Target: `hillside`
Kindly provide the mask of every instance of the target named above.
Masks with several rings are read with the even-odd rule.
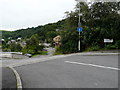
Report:
[[[14,31],[5,31],[1,30],[2,34],[2,38],[7,39],[10,37],[14,38],[12,39],[17,39],[18,37],[22,37],[23,39],[30,38],[32,35],[37,34],[43,35],[44,34],[42,33],[47,34],[47,32],[54,31],[57,29],[61,29],[64,22],[64,20],[61,20],[55,23],[52,23],[44,25],[45,26],[31,27],[33,28],[22,29]]]

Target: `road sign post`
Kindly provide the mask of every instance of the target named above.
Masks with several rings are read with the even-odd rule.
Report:
[[[82,14],[80,12],[80,4],[79,0],[78,0],[79,10],[79,20],[78,25],[78,29],[77,29],[79,33],[79,37],[78,46],[78,50],[81,51],[81,46],[80,37],[80,33],[82,30],[80,19],[80,17]]]
[[[113,39],[104,39],[105,47],[106,49],[107,43],[113,43]]]
[[[82,27],[78,27],[77,30],[79,33],[79,37],[78,48],[79,52],[81,48],[80,45],[81,45],[80,40],[80,32],[82,32]]]

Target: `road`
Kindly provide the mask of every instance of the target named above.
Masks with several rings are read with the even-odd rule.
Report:
[[[8,68],[4,67],[2,69],[2,88],[16,88],[16,78],[12,70]]]
[[[24,89],[25,88],[117,88],[118,86],[118,70],[108,68],[92,67],[94,66],[85,65],[81,65],[73,63],[69,63],[65,61],[67,61],[71,62],[84,63],[98,65],[107,67],[111,67],[118,68],[118,57],[116,56],[69,56],[71,57],[67,57],[43,62],[29,65],[17,67],[14,68],[17,70],[21,77]]]
[[[19,74],[22,80],[23,89],[24,88],[117,88],[118,86],[118,70],[119,72],[118,63],[118,57],[117,55],[93,56],[86,56],[76,55],[72,55],[70,56],[64,57],[60,56],[56,58],[50,58],[48,57],[49,60],[46,59],[42,60],[42,58],[32,58],[25,61],[25,60],[21,60],[22,61],[17,60],[12,60],[12,62],[7,60],[3,61],[4,62],[8,62],[4,64],[13,65],[14,67],[14,68]],[[40,62],[35,63],[27,64],[23,64],[23,62],[24,61],[24,63],[29,61],[33,61],[34,60],[40,60]],[[22,64],[14,66],[13,63],[17,64],[16,63],[20,63],[22,62],[23,66]],[[1,77],[4,78],[6,77]]]

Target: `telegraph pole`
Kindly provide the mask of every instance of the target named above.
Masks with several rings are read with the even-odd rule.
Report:
[[[80,4],[79,0],[78,0],[79,10],[79,16],[78,29],[79,29],[81,27],[80,16],[81,16],[80,11]],[[78,30],[79,32],[79,37],[78,46],[78,50],[81,51],[81,47],[80,36],[80,31]]]

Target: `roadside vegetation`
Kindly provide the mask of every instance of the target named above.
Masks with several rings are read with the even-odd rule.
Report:
[[[45,52],[43,49],[45,48],[44,43],[50,43],[52,47],[55,47],[54,43],[53,38],[60,34],[61,38],[61,41],[59,42],[60,44],[56,49],[55,55],[61,54],[65,54],[78,52],[78,43],[79,37],[77,29],[78,25],[78,14],[79,10],[78,3],[75,7],[75,10],[70,12],[65,12],[65,14],[66,18],[55,23],[50,23],[43,26],[34,27],[25,29],[22,29],[14,31],[2,31],[2,38],[6,41],[2,41],[2,47],[3,51],[13,51],[17,52],[17,51],[25,53],[29,53],[33,55],[46,53]],[[118,2],[107,2],[101,3],[103,2],[97,2],[90,5],[92,6],[90,6],[86,3],[81,2],[80,5],[80,11],[82,14],[81,18],[81,22],[83,30],[81,33],[80,37],[81,41],[81,50],[84,51],[92,51],[103,50],[120,49],[120,36],[119,38],[120,32],[120,15],[118,12],[120,5]],[[104,39],[112,39],[114,40],[113,43],[104,43]],[[18,37],[19,39],[21,36],[21,41],[17,41]],[[9,43],[11,40],[15,40],[15,42]],[[23,44],[21,43],[26,42]]]

